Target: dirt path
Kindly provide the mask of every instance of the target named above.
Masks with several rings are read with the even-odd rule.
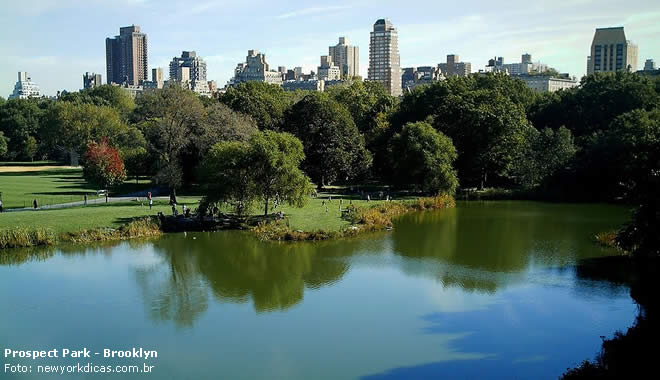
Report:
[[[41,171],[56,169],[76,169],[80,167],[68,166],[45,165],[43,166],[0,166],[0,173],[28,172]]]

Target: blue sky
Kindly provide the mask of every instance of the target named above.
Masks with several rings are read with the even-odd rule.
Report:
[[[483,67],[489,58],[502,55],[506,62],[519,62],[521,53],[530,52],[535,61],[541,61],[578,77],[585,73],[590,44],[596,27],[625,26],[627,38],[639,45],[639,67],[647,57],[660,61],[660,0],[552,0],[494,2],[467,0],[456,2],[336,0],[330,3],[302,1],[251,1],[95,0],[0,0],[0,56],[4,58],[0,76],[0,96],[6,98],[12,91],[17,71],[28,71],[46,95],[54,95],[58,89],[77,90],[82,87],[82,74],[87,71],[101,73],[105,82],[105,38],[118,34],[120,26],[138,24],[149,38],[149,67],[167,67],[169,60],[183,50],[196,50],[207,62],[209,79],[216,79],[221,86],[231,77],[235,65],[244,59],[248,48],[263,51],[272,68],[302,66],[308,71],[319,64],[319,57],[342,36],[348,37],[351,43],[360,47],[360,72],[367,76],[369,31],[377,18],[389,17],[398,30],[402,66],[434,65],[444,61],[447,54],[456,53],[465,61],[472,62],[473,72]]]

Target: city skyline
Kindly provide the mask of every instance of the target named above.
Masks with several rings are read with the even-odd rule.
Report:
[[[183,50],[195,50],[208,64],[208,80],[216,80],[222,87],[232,75],[237,63],[244,59],[246,50],[255,49],[266,54],[271,66],[303,67],[304,71],[315,70],[321,55],[343,35],[360,50],[360,76],[367,78],[369,37],[374,22],[380,18],[389,18],[399,31],[399,48],[402,67],[437,65],[449,54],[458,54],[463,62],[472,62],[472,71],[478,71],[494,56],[503,56],[506,63],[517,62],[522,53],[529,52],[535,59],[579,78],[586,73],[586,60],[596,28],[624,26],[627,38],[639,45],[639,64],[648,59],[660,60],[660,47],[655,40],[660,32],[660,6],[651,1],[631,1],[624,4],[602,4],[591,0],[524,3],[505,11],[490,3],[479,1],[466,2],[450,13],[442,11],[441,6],[433,4],[422,14],[395,2],[385,1],[374,4],[369,2],[343,3],[318,8],[301,2],[291,2],[277,9],[255,7],[256,11],[245,9],[239,4],[222,1],[200,1],[194,5],[146,0],[116,0],[112,5],[99,1],[66,0],[59,2],[40,0],[26,0],[19,3],[5,4],[0,19],[0,53],[8,59],[0,74],[0,96],[5,98],[12,92],[17,71],[27,71],[46,95],[53,95],[59,90],[77,91],[82,87],[80,79],[85,72],[105,73],[105,38],[116,35],[119,27],[137,24],[149,37],[149,70],[157,67],[168,68],[169,61]],[[182,13],[194,17],[195,21],[189,25],[180,22]],[[102,17],[85,17],[96,13]],[[325,22],[329,27],[319,28]]]

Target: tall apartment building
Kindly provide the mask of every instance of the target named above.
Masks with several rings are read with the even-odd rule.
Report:
[[[359,47],[349,45],[348,39],[345,37],[339,37],[339,42],[337,45],[329,47],[329,54],[332,58],[332,61],[340,68],[342,77],[346,79],[349,79],[353,77],[359,76]]]
[[[453,76],[460,76],[465,77],[471,75],[471,63],[467,62],[460,62],[459,55],[451,54],[447,56],[447,62],[438,64],[438,67],[441,71],[446,77]],[[503,62],[500,56],[499,61]]]
[[[15,85],[14,89],[11,95],[9,95],[9,99],[27,99],[33,97],[40,97],[40,91],[39,87],[30,77],[27,72],[18,72],[18,80]]]
[[[398,45],[398,33],[391,23],[389,19],[378,19],[373,27],[373,30],[370,34],[368,80],[375,81],[381,83],[392,96],[400,96],[402,93],[400,59]]]
[[[102,78],[101,74],[98,74],[87,72],[83,75],[83,88],[86,89],[97,87],[102,85]]]
[[[645,61],[644,70],[645,71],[653,71],[657,69],[655,61],[652,59],[648,59]]]
[[[106,38],[106,58],[107,84],[122,84],[126,83],[135,86],[148,79],[148,59],[147,38],[146,34],[141,33],[139,26],[134,25],[126,27],[121,27],[119,35],[112,38]]]
[[[623,27],[611,27],[609,28],[597,28],[591,46],[591,54],[587,60],[587,74],[591,74],[595,72],[611,72],[624,70],[629,71],[637,71],[638,49],[637,45],[626,39],[625,33]]]
[[[180,57],[174,57],[169,65],[169,79],[175,81],[206,81],[207,73],[207,67],[206,62],[193,51],[183,51]],[[186,71],[188,75],[182,74]]]
[[[234,77],[230,82],[230,84],[234,84],[251,81],[259,81],[274,84],[282,84],[282,75],[276,71],[271,71],[269,65],[266,61],[265,54],[261,53],[256,50],[248,50],[248,54],[245,62],[239,63],[236,68]]]
[[[318,79],[323,80],[341,80],[341,71],[339,67],[334,64],[332,56],[321,56],[320,62],[320,66],[318,68]]]

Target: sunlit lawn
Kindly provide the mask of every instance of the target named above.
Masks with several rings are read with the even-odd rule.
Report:
[[[50,228],[57,232],[66,232],[99,227],[117,227],[133,218],[148,215],[155,215],[159,211],[169,215],[172,211],[167,200],[156,200],[151,211],[146,202],[120,202],[71,208],[35,211],[10,212],[0,213],[0,229],[13,228],[21,226]],[[179,212],[181,212],[180,206],[184,204],[193,209],[197,207],[199,197],[177,197],[179,204]]]
[[[40,206],[47,205],[80,201],[84,200],[84,195],[88,194],[88,199],[96,198],[97,188],[85,181],[82,177],[82,170],[78,168],[59,168],[37,171],[29,171],[35,166],[24,165],[25,171],[15,171],[18,167],[14,165],[6,167],[10,172],[0,172],[0,192],[2,192],[2,200],[4,208],[30,207],[35,198]],[[138,186],[134,181],[127,181],[118,189],[113,190],[118,195],[132,192],[149,187],[149,182],[142,180]],[[44,163],[49,166],[53,163]]]

